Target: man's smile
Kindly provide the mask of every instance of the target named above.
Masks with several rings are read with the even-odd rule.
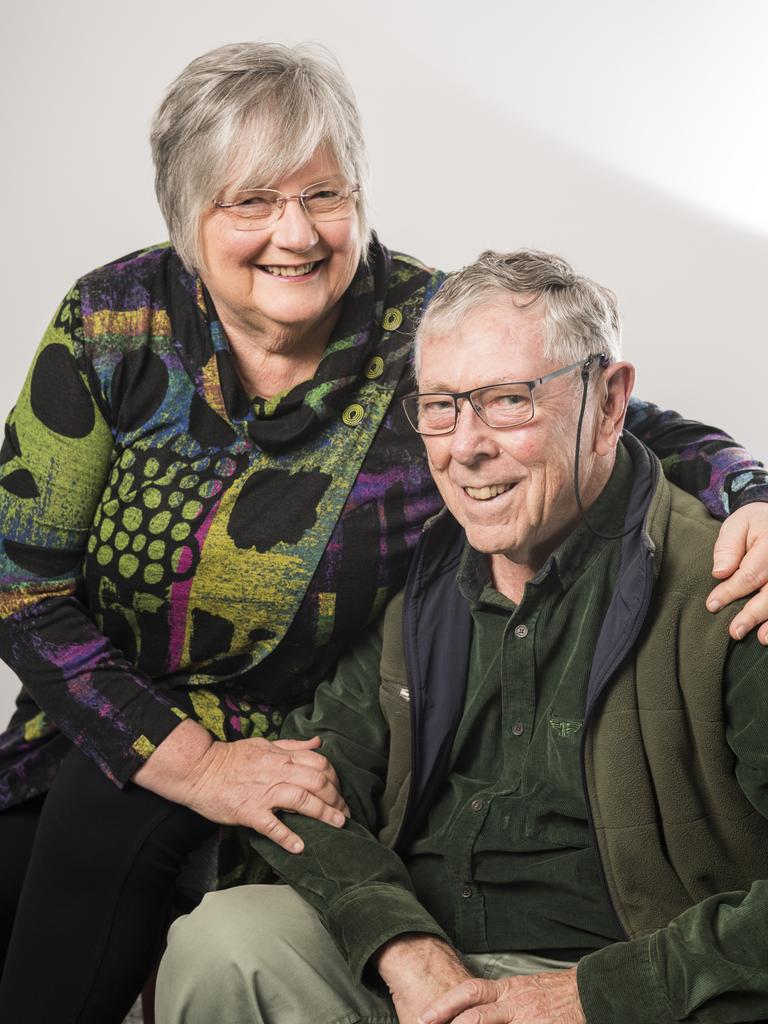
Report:
[[[515,486],[515,483],[507,483],[505,484],[493,484],[476,487],[465,486],[463,489],[468,496],[476,500],[485,501],[495,498],[500,495],[509,491]]]

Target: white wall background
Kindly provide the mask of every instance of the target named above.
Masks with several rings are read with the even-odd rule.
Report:
[[[135,0],[117,5],[98,0],[28,0],[5,8],[0,43],[0,198],[3,232],[0,291],[5,324],[0,413],[12,406],[39,337],[60,298],[77,276],[93,267],[165,236],[152,191],[152,169],[146,139],[150,117],[170,80],[194,57],[218,44],[245,39],[323,42],[337,55],[356,89],[369,140],[375,226],[385,243],[450,270],[472,259],[483,248],[529,245],[560,252],[580,270],[613,287],[623,304],[627,356],[638,364],[638,395],[728,429],[761,458],[768,456],[765,415],[768,350],[763,311],[768,275],[768,64],[768,5],[761,0],[471,0],[296,0],[278,5],[242,0]],[[453,222],[453,195],[470,184],[476,195],[474,214]],[[10,711],[17,683],[7,669],[0,677],[0,723]]]

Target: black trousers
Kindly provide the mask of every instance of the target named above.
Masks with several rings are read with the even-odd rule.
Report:
[[[187,855],[216,830],[216,826],[193,812],[133,785],[119,791],[88,758],[72,747],[49,793],[0,814],[0,1021],[4,1024],[121,1024],[160,955],[174,899],[176,877]]]

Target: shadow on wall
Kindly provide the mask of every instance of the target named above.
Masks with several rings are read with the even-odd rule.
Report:
[[[444,82],[415,95],[393,94],[392,109],[410,109],[412,116],[376,135],[372,145],[375,223],[387,225],[384,242],[450,269],[472,260],[482,248],[513,249],[524,245],[559,252],[579,270],[611,287],[619,296],[625,321],[625,353],[638,365],[638,395],[726,428],[763,459],[768,453],[761,413],[768,356],[763,318],[757,313],[755,298],[763,293],[768,265],[768,238],[741,229],[624,174],[551,137],[530,121],[516,118],[500,105],[481,104]],[[400,81],[413,79],[408,68]]]

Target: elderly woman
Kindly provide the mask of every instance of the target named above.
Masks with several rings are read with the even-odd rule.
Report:
[[[180,864],[220,824],[253,827],[293,852],[302,846],[274,812],[289,808],[340,826],[347,812],[334,773],[311,740],[291,743],[276,739],[285,711],[309,700],[318,682],[400,586],[421,524],[439,506],[416,435],[406,427],[398,398],[409,389],[409,347],[416,320],[443,278],[409,257],[389,252],[369,233],[366,212],[365,161],[359,118],[349,86],[328,55],[301,48],[246,44],[223,47],[196,60],[176,79],[155,118],[152,134],[159,200],[173,241],[120,259],[78,280],[53,318],[6,428],[0,476],[2,547],[2,655],[24,683],[16,712],[0,743],[0,947],[5,959],[0,992],[2,1021],[119,1022],[159,954]],[[766,475],[725,435],[636,403],[629,424],[664,458],[675,480],[701,497],[715,515],[767,495]],[[739,512],[737,539],[754,527],[750,507]],[[239,879],[236,858],[221,868],[225,885]]]

